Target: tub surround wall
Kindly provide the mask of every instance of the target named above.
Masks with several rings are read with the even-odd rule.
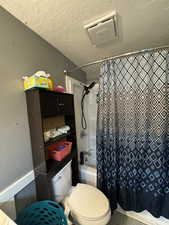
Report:
[[[81,103],[83,88],[83,83],[75,79],[68,76],[66,76],[66,89],[68,93],[74,94],[74,106],[75,110],[76,126],[76,130],[77,142],[79,158],[80,160],[80,152],[85,151],[87,151],[88,147],[88,128],[85,130],[82,129],[81,120]],[[88,114],[87,109],[88,109],[86,100],[85,98],[84,105],[84,110],[86,116]],[[83,133],[84,135],[81,134]]]
[[[87,115],[86,115],[88,127],[88,140],[87,148],[90,154],[88,158],[88,160],[87,164],[93,167],[96,167],[96,133],[97,115],[97,96],[99,88],[99,86],[97,83],[90,91],[90,92],[87,97],[86,102],[86,111]]]

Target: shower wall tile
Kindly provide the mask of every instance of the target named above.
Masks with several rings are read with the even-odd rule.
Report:
[[[83,130],[81,124],[81,100],[83,87],[80,85],[75,85],[74,88],[74,100],[75,108],[76,126],[77,143],[78,151],[78,155],[80,155],[80,152],[83,151],[87,151],[88,147],[88,129],[84,131]],[[85,114],[86,116],[87,114],[87,106],[85,101],[85,108],[84,106]],[[83,131],[83,134],[87,134],[84,136],[82,134]]]
[[[89,150],[91,154],[89,158],[88,163],[89,165],[96,166],[96,131],[97,113],[97,103],[96,98],[98,91],[98,85],[96,85],[90,92],[86,99],[87,113],[88,131],[88,150]]]
[[[89,132],[94,133],[92,134],[96,134],[96,118],[94,118],[94,119],[90,117],[89,121],[90,120],[89,128]]]

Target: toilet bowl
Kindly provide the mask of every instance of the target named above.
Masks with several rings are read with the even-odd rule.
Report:
[[[77,224],[84,225],[106,225],[109,221],[111,216],[111,212],[108,199],[105,196],[101,191],[94,187],[86,184],[82,184],[78,183],[76,187],[74,187],[71,193],[64,201],[64,205],[66,209],[67,213],[69,211],[75,222],[76,220]]]
[[[53,177],[52,182],[52,196],[54,200],[58,202],[62,202],[65,208],[65,213],[69,219],[69,214],[71,215],[75,224],[82,225],[105,225],[109,222],[111,215],[111,211],[109,206],[109,202],[105,195],[99,190],[97,188],[87,184],[78,183],[75,187],[72,187],[71,176],[72,178],[71,171],[71,162],[69,162],[58,174]],[[71,221],[69,224],[72,225]]]

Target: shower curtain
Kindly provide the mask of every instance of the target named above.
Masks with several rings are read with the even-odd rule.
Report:
[[[118,203],[124,210],[132,210],[139,212],[146,209],[156,217],[163,216],[169,219],[169,86],[169,50],[159,50],[106,61],[101,66],[100,82],[98,101],[97,140],[97,176],[98,188],[102,190],[109,199],[112,210],[116,208]]]

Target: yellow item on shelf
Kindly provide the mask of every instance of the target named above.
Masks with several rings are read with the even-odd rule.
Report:
[[[54,89],[54,83],[52,79],[48,78],[48,80],[49,90],[53,91]]]
[[[52,87],[52,83],[51,85],[52,81],[48,78],[43,77],[39,77],[34,75],[30,77],[28,77],[28,78],[24,80],[24,90],[27,90],[35,87],[40,88],[44,88],[51,89]]]

